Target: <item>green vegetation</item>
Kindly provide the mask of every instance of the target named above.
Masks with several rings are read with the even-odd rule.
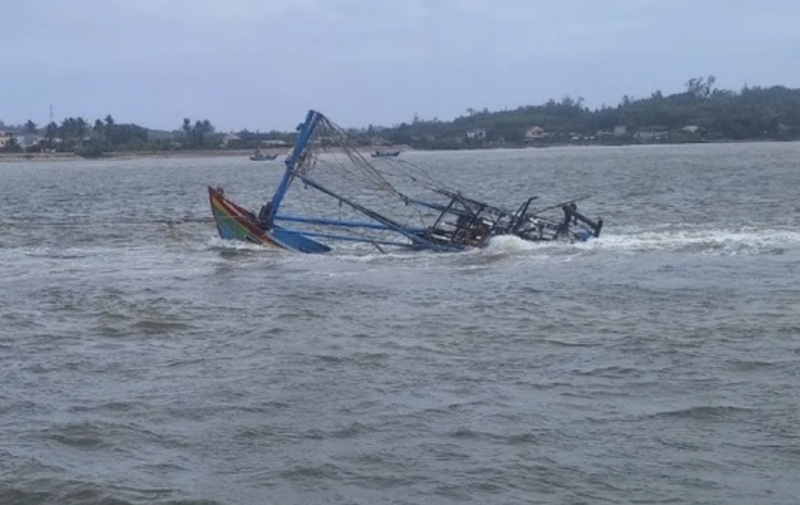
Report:
[[[16,135],[2,147],[1,152],[21,152],[36,153],[41,152],[74,153],[87,158],[96,158],[108,153],[149,152],[158,152],[188,150],[237,149],[255,149],[270,145],[289,146],[294,139],[294,132],[280,132],[274,131],[267,133],[242,131],[237,134],[218,133],[208,119],[193,121],[185,117],[179,129],[171,131],[153,130],[134,124],[119,124],[109,114],[104,120],[98,119],[91,125],[82,117],[64,119],[60,124],[52,122],[40,129],[31,119],[21,126],[6,126],[0,120],[0,133],[7,132]],[[24,146],[19,142],[18,138],[24,139]]]
[[[529,145],[665,143],[760,140],[800,140],[800,90],[779,86],[767,87],[745,87],[738,92],[714,88],[715,77],[689,79],[685,91],[667,96],[658,91],[643,99],[624,96],[618,105],[589,109],[581,98],[565,97],[559,101],[550,100],[543,104],[493,112],[467,109],[467,114],[450,121],[422,120],[416,114],[412,121],[389,127],[352,128],[348,131],[359,146],[403,144],[419,149],[459,149]],[[294,140],[295,132],[253,132],[243,130],[235,134],[218,133],[208,119],[193,121],[186,117],[178,129],[171,131],[152,130],[133,124],[119,124],[109,115],[90,124],[81,117],[64,119],[60,124],[53,122],[40,129],[32,120],[18,127],[7,127],[0,120],[0,132],[9,131],[25,139],[6,142],[2,150],[6,152],[40,152],[44,151],[73,152],[86,157],[99,157],[106,153],[219,149],[251,149],[289,146]]]
[[[22,147],[16,139],[12,137],[12,138],[5,143],[0,149],[0,153],[17,153],[23,151]]]
[[[746,86],[739,92],[714,88],[714,76],[688,80],[685,92],[665,96],[658,90],[648,98],[638,99],[625,96],[617,106],[591,110],[583,105],[583,99],[566,97],[559,102],[551,99],[545,104],[495,112],[467,110],[467,114],[449,122],[415,120],[377,132],[393,144],[407,144],[413,147],[433,149],[464,148],[497,145],[542,145],[572,143],[627,144],[631,143],[766,140],[800,140],[800,90],[777,86],[767,88]],[[377,129],[370,127],[363,135],[374,135]],[[531,130],[535,125],[543,129],[539,133]],[[469,131],[475,132],[473,139],[466,136]]]

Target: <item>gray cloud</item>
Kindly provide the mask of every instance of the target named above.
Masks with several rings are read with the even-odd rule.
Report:
[[[119,119],[157,127],[177,127],[184,116],[210,119],[222,128],[292,128],[310,107],[319,108],[343,125],[388,124],[410,119],[415,112],[425,117],[451,118],[469,107],[493,109],[540,102],[568,94],[585,97],[590,105],[617,102],[623,94],[641,96],[655,90],[678,91],[689,77],[714,73],[720,86],[736,88],[745,83],[800,85],[800,72],[793,63],[800,38],[796,26],[800,5],[790,0],[755,3],[740,0],[672,1],[614,0],[605,1],[461,0],[75,0],[68,2],[20,2],[0,19],[0,30],[13,49],[5,53],[0,90],[0,118],[7,122],[46,121],[48,104],[53,103],[57,118],[79,114],[91,119],[110,113]]]

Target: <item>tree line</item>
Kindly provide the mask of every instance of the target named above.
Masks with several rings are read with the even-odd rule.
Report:
[[[411,121],[383,129],[370,126],[365,135],[379,134],[395,144],[407,144],[416,148],[444,149],[502,144],[509,145],[521,144],[531,140],[526,134],[534,126],[541,127],[546,134],[537,142],[546,143],[572,142],[576,139],[628,143],[641,139],[680,142],[698,141],[787,140],[800,139],[800,90],[779,86],[766,87],[744,86],[739,92],[716,88],[714,76],[691,78],[686,84],[685,91],[666,96],[657,90],[645,98],[623,97],[619,104],[591,109],[585,106],[583,98],[565,97],[558,101],[552,99],[541,105],[519,107],[512,110],[495,111],[467,109],[467,113],[451,121],[423,120],[416,116]],[[467,138],[466,131],[483,130],[484,134],[476,139]]]
[[[225,148],[232,149],[256,149],[275,141],[289,145],[294,141],[296,132],[270,131],[266,132],[242,130],[234,134],[217,133],[215,126],[207,119],[193,121],[185,117],[179,128],[170,131],[149,129],[132,123],[124,124],[116,122],[110,114],[103,119],[98,119],[91,123],[81,117],[67,117],[59,123],[52,122],[40,128],[32,119],[22,125],[9,126],[0,121],[0,132],[10,132],[16,134],[0,151],[5,152],[73,152],[86,157],[98,157],[104,153],[149,151],[154,152],[188,149],[196,150]],[[26,141],[24,146],[17,138],[23,136],[36,137],[36,142],[32,144]]]
[[[747,86],[737,91],[716,88],[714,76],[692,78],[686,82],[684,91],[666,96],[657,90],[645,98],[623,97],[617,105],[591,109],[585,106],[583,98],[564,97],[558,101],[551,99],[541,105],[531,105],[498,111],[467,109],[465,114],[450,121],[424,120],[415,114],[412,120],[388,127],[351,128],[347,131],[357,145],[405,144],[417,149],[457,149],[498,145],[522,145],[531,141],[530,130],[536,125],[545,133],[533,140],[542,144],[581,141],[630,143],[643,139],[673,142],[770,139],[775,140],[800,140],[800,88]],[[266,132],[242,130],[232,135],[218,132],[208,119],[193,121],[185,117],[179,128],[171,131],[152,130],[135,124],[119,124],[109,115],[91,124],[81,117],[64,119],[60,124],[52,122],[41,128],[32,121],[11,129],[21,134],[41,135],[41,141],[26,148],[30,151],[50,150],[72,152],[88,156],[98,156],[105,152],[124,151],[159,151],[181,149],[257,149],[278,141],[291,145],[297,132]],[[22,146],[12,140],[3,149],[7,151],[21,150]],[[466,135],[475,130],[481,131],[481,135]],[[0,121],[0,131],[7,129]]]
[[[35,143],[25,142],[25,146],[13,136],[2,149],[6,152],[44,152],[48,151],[61,152],[73,152],[86,157],[97,157],[106,152],[123,152],[160,151],[187,148],[192,149],[207,149],[219,147],[219,137],[212,123],[206,119],[192,123],[189,118],[185,118],[180,130],[169,132],[153,130],[134,124],[117,123],[110,114],[103,119],[96,119],[93,124],[81,117],[67,117],[59,123],[52,122],[40,128],[34,121],[30,120],[23,125],[15,127],[6,127],[0,123],[0,131],[4,130],[14,132],[18,136],[27,136],[38,137]]]

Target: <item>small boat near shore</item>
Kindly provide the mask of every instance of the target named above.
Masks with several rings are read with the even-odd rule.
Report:
[[[252,155],[248,158],[252,161],[270,161],[275,160],[278,156],[278,154],[265,154],[258,150]]]
[[[371,152],[371,157],[374,158],[388,158],[397,157],[399,156],[401,151],[397,150],[398,151],[376,151],[372,153]]]

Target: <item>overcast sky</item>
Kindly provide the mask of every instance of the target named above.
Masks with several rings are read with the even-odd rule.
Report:
[[[666,93],[681,91],[689,77],[715,74],[718,87],[738,89],[744,84],[800,86],[800,3],[796,0],[299,0],[22,0],[3,4],[0,15],[3,48],[0,66],[0,120],[18,124],[30,118],[42,125],[48,121],[50,103],[56,120],[79,115],[92,120],[110,113],[120,122],[133,122],[153,128],[178,128],[183,117],[208,118],[220,129],[289,129],[301,122],[308,108],[317,108],[342,126],[391,125],[414,117],[451,119],[469,108],[492,110],[539,103],[568,94],[585,98],[587,105],[617,104],[623,95],[646,96],[658,89]]]

